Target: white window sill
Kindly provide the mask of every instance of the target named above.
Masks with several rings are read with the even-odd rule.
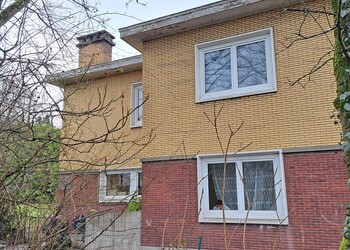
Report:
[[[237,211],[225,210],[225,223],[248,224],[260,224],[283,225],[289,225],[288,217],[280,215],[278,217],[276,211],[250,211],[247,219],[247,212],[240,213]],[[222,210],[211,210],[205,213],[201,212],[199,219],[199,223],[223,223],[222,214]]]
[[[236,218],[227,218],[225,215],[225,223],[236,224],[251,224],[278,225],[287,225],[289,224],[288,219],[282,220],[284,219],[256,219]],[[223,223],[223,221],[222,217],[220,218],[204,218],[199,220],[200,223]]]
[[[131,197],[130,195],[126,196],[108,196],[102,197],[99,199],[99,203],[106,203],[115,202],[124,203],[122,202],[126,203],[130,201]]]
[[[128,196],[108,196],[102,197],[99,199],[99,203],[126,203],[130,202],[132,198],[142,198],[142,196],[140,195],[134,195],[136,196],[130,195],[126,195]]]
[[[141,123],[137,123],[130,125],[130,128],[138,128],[142,127],[142,121]]]
[[[274,87],[274,88],[266,90],[258,91],[254,91],[243,93],[231,95],[224,95],[213,97],[204,97],[204,96],[196,98],[196,103],[200,103],[212,101],[229,99],[241,97],[248,96],[256,95],[260,94],[275,93],[277,92],[277,88]]]

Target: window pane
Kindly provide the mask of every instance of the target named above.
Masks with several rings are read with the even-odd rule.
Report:
[[[107,182],[106,195],[109,196],[129,195],[130,191],[130,174],[128,173],[124,173],[126,174],[108,174],[107,177]]]
[[[276,211],[276,200],[275,189],[274,172],[273,161],[260,161],[256,162],[242,162],[243,169],[243,173],[245,194],[245,210],[253,210]],[[248,199],[249,201],[250,204],[248,204]]]
[[[204,58],[205,56],[205,93],[217,92],[220,91],[227,90],[231,89],[231,53],[229,48],[224,49],[211,52],[205,53]]]
[[[136,95],[137,95],[136,97],[138,109],[137,110],[137,121],[142,121],[142,88],[138,88],[137,91]]]
[[[224,166],[223,162],[218,164],[208,164],[208,172],[209,208],[212,210],[220,210],[220,205],[222,208],[222,187],[224,179]],[[227,163],[226,175],[225,186],[225,210],[238,210],[237,199],[236,169],[234,163]]]
[[[267,84],[267,73],[266,58],[265,45],[265,41],[259,41],[261,42],[256,42],[244,45],[237,46],[237,60],[238,82],[238,86],[239,88],[257,85],[263,84]]]

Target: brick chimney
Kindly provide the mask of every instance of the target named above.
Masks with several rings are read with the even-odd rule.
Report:
[[[104,30],[100,31],[78,37],[77,40],[80,42],[76,45],[79,49],[79,68],[103,63],[111,61],[112,55],[112,47],[116,45],[113,42],[114,36]]]

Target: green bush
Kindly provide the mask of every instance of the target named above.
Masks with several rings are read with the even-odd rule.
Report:
[[[128,208],[127,211],[131,212],[136,211],[140,211],[141,209],[141,198],[136,198],[132,199],[128,204]]]

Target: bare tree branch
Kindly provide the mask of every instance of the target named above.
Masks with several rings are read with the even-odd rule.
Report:
[[[26,6],[29,4],[30,0],[16,0],[4,9],[0,11],[0,28],[4,25],[14,16]],[[2,3],[3,2],[0,2],[0,7]]]

